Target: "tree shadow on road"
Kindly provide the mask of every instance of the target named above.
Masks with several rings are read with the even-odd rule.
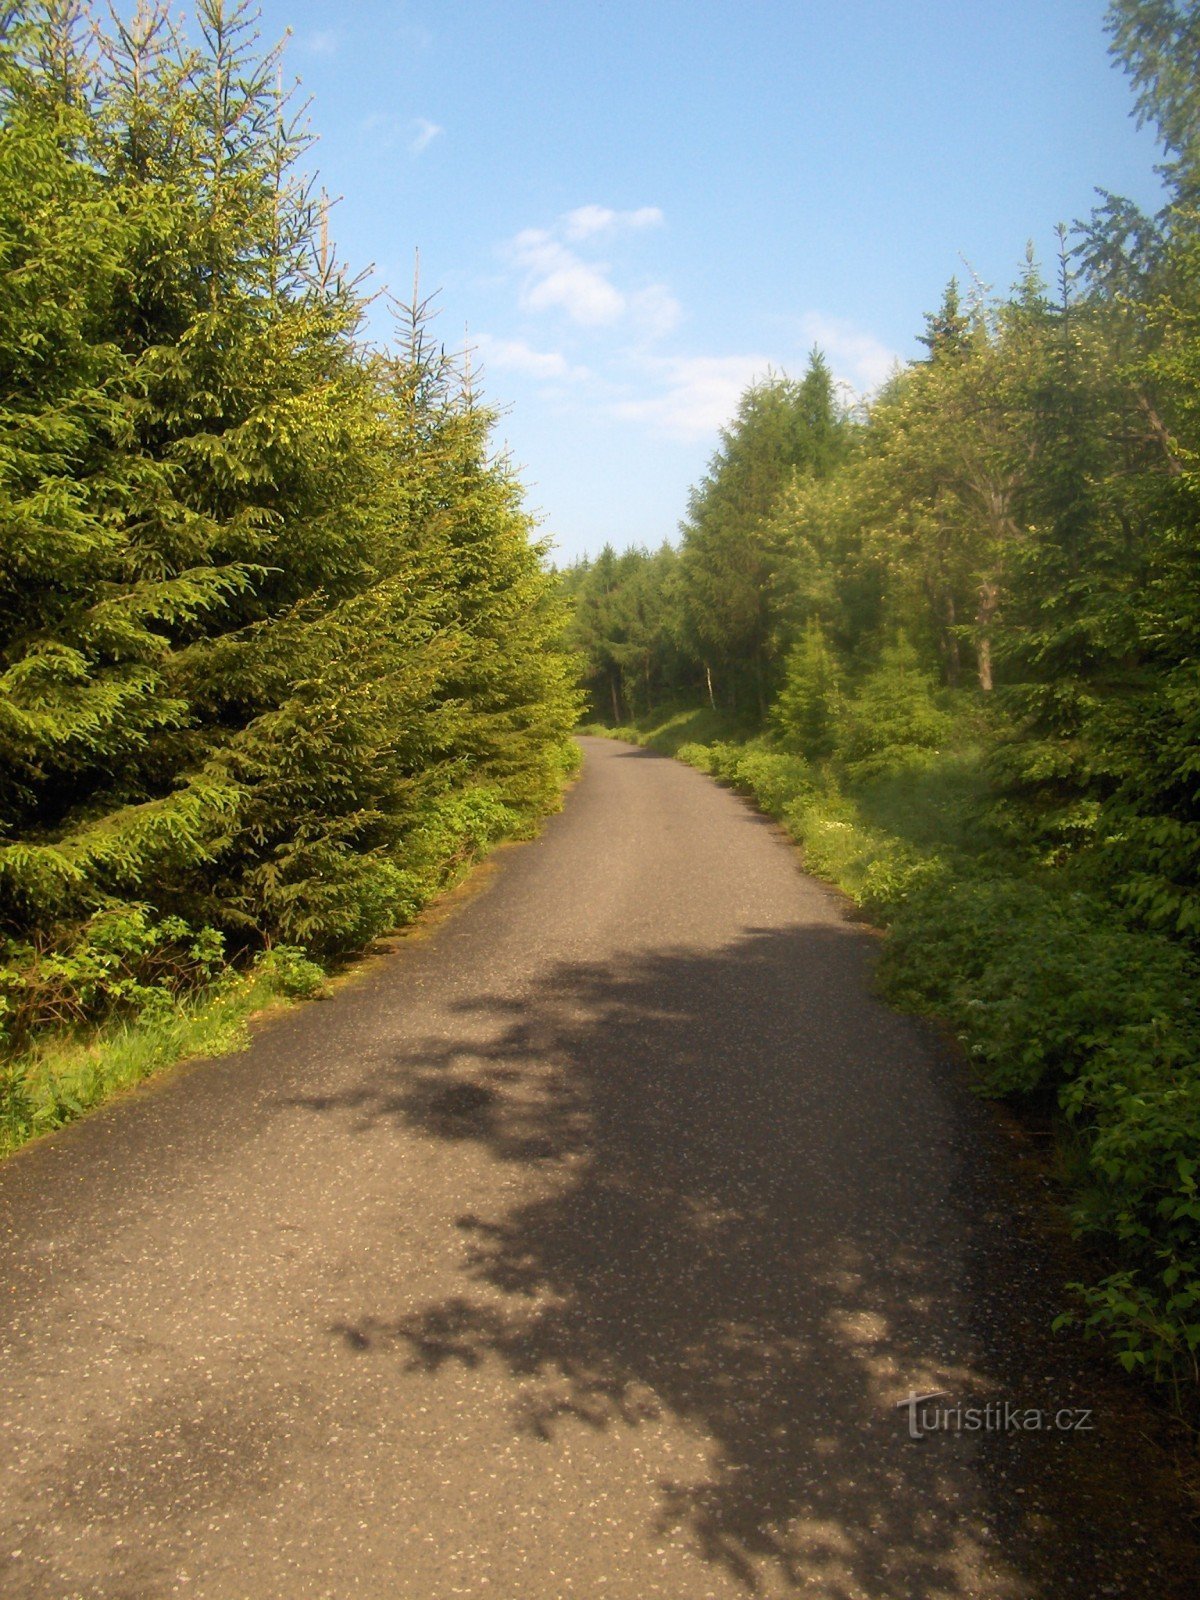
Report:
[[[1039,1529],[1003,1491],[1003,1457],[1022,1444],[948,1432],[914,1442],[896,1402],[911,1390],[948,1389],[952,1403],[996,1399],[995,1374],[978,1370],[967,1279],[972,1227],[953,1198],[964,1133],[920,1029],[869,1002],[863,935],[833,927],[751,931],[728,950],[654,953],[607,965],[562,964],[520,999],[484,994],[461,1004],[461,1039],[417,1041],[346,1091],[311,1104],[367,1127],[391,1121],[439,1140],[476,1142],[498,1160],[530,1166],[530,1199],[496,1216],[463,1215],[463,1291],[399,1320],[369,1311],[333,1331],[354,1352],[397,1353],[414,1372],[496,1361],[513,1378],[515,1424],[532,1438],[552,1438],[569,1418],[598,1429],[633,1428],[651,1417],[670,1417],[708,1442],[708,1473],[663,1483],[646,1522],[685,1530],[704,1555],[748,1590],[816,1592],[829,1599],[1042,1594],[1040,1547],[1087,1537],[1078,1529]],[[1086,1562],[1072,1562],[1056,1593],[1097,1593]]]

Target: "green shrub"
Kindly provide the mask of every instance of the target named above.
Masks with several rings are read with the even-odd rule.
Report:
[[[986,1091],[1000,1095],[1063,1087],[1096,1061],[1112,1057],[1140,1061],[1149,1047],[1151,1058],[1186,1026],[1186,999],[1195,980],[1185,953],[1167,940],[1120,926],[1101,901],[1023,881],[979,876],[956,881],[943,873],[894,909],[883,973],[890,992],[910,1005],[943,1015],[963,1037]]]
[[[1125,1034],[1097,1052],[1084,1069],[1063,1091],[1063,1105],[1087,1155],[1073,1214],[1078,1230],[1108,1246],[1127,1266],[1094,1285],[1072,1285],[1086,1310],[1082,1323],[1088,1332],[1109,1338],[1126,1370],[1145,1369],[1158,1381],[1169,1381],[1181,1402],[1181,1384],[1200,1382],[1200,1195],[1196,1181],[1200,1162],[1200,1024],[1178,1004],[1175,1012]]]
[[[736,761],[727,766],[733,781],[750,794],[764,811],[777,818],[782,818],[787,808],[800,798],[814,792],[814,776],[809,762],[802,756],[769,748],[761,744],[747,745]]]
[[[326,976],[324,968],[310,958],[301,947],[278,945],[259,954],[253,970],[256,977],[266,980],[272,991],[289,998],[307,998],[318,994],[325,988]]]
[[[786,658],[783,687],[772,710],[772,720],[785,742],[793,742],[809,760],[821,760],[831,755],[836,747],[838,726],[843,714],[844,692],[843,676],[835,655],[829,646],[819,620],[812,619]]]
[[[677,759],[705,773],[711,773],[711,757],[709,747],[699,743],[687,742],[678,747],[675,753]]]
[[[98,1022],[118,1011],[131,1015],[153,1005],[171,1002],[209,984],[224,964],[224,937],[212,927],[192,928],[180,917],[161,917],[147,904],[114,905],[94,914],[78,928],[25,942],[10,940],[0,946],[0,1046],[9,1051],[22,1051],[39,1031],[69,1029]]]
[[[274,1000],[304,997],[318,992],[326,979],[323,970],[296,948],[277,946],[262,954],[249,971],[239,974],[222,968],[208,986],[173,995],[160,987],[139,1011],[117,1010],[97,1027],[74,1033],[38,1035],[23,1053],[9,1056],[0,1067],[0,1155],[31,1138],[71,1121],[118,1090],[128,1087],[186,1057],[217,1055],[245,1047],[249,1040],[248,1019]]]
[[[846,703],[836,726],[836,754],[847,775],[855,782],[925,764],[951,743],[954,735],[954,718],[939,705],[933,678],[919,666],[919,658],[903,633],[883,650],[879,665],[870,672],[857,691]]]

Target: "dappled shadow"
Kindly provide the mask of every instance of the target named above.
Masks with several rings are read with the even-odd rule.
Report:
[[[684,1528],[702,1554],[745,1588],[816,1592],[830,1599],[1038,1594],[1036,1539],[980,1464],[993,1442],[962,1434],[912,1441],[895,1403],[911,1390],[945,1389],[965,1404],[997,1396],[977,1369],[963,1279],[971,1239],[952,1197],[961,1129],[912,1026],[867,1003],[862,937],[834,927],[751,931],[727,950],[653,953],[614,964],[562,964],[520,998],[484,994],[460,1006],[461,1038],[417,1041],[345,1093],[303,1103],[367,1129],[389,1119],[443,1141],[475,1140],[499,1161],[528,1164],[530,1198],[497,1216],[462,1215],[463,1290],[399,1320],[365,1310],[330,1331],[351,1350],[400,1360],[415,1373],[496,1362],[513,1377],[514,1425],[532,1439],[549,1439],[567,1422],[598,1429],[635,1428],[653,1416],[673,1419],[707,1443],[707,1475],[661,1482],[646,1525]]]

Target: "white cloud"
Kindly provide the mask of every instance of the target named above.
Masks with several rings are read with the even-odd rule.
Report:
[[[298,41],[299,48],[307,54],[319,57],[328,57],[337,54],[341,46],[341,34],[335,30],[326,29],[312,32],[301,37]]]
[[[619,320],[626,308],[626,298],[609,279],[607,266],[588,262],[556,240],[551,232],[539,229],[527,229],[517,236],[510,247],[513,258],[526,274],[521,296],[522,309],[535,312],[559,307],[574,321],[585,326],[606,325]]]
[[[631,297],[630,303],[640,330],[647,338],[656,339],[664,337],[675,330],[683,319],[683,309],[680,303],[665,285],[656,284],[637,292]]]
[[[612,324],[623,315],[627,303],[625,297],[607,278],[603,269],[576,260],[563,263],[529,286],[522,297],[522,303],[526,310],[540,311],[555,307],[563,309],[572,320],[586,326]]]
[[[412,126],[414,132],[409,144],[410,153],[417,155],[423,153],[436,138],[444,132],[444,128],[423,117],[419,117],[413,120]]]
[[[404,124],[401,118],[391,112],[374,112],[359,120],[358,129],[360,133],[374,135],[380,144],[394,143],[403,130]]]
[[[359,133],[372,136],[374,143],[381,149],[394,148],[403,141],[413,156],[421,155],[436,138],[445,131],[442,127],[423,117],[406,118],[394,112],[382,111],[369,114],[358,122]]]
[[[818,312],[809,312],[801,320],[801,327],[805,338],[818,345],[827,358],[837,380],[852,389],[856,395],[869,395],[887,381],[897,364],[902,364],[902,358],[867,331],[844,319],[828,317]]]
[[[539,351],[520,339],[504,340],[485,334],[480,336],[478,344],[483,361],[499,369],[521,373],[542,381],[580,381],[590,376],[585,367],[571,365],[563,354],[557,351]]]
[[[611,263],[593,258],[588,249],[601,237],[661,225],[664,216],[659,208],[649,206],[623,212],[590,203],[561,215],[553,227],[524,229],[504,248],[523,276],[519,296],[522,310],[535,313],[558,308],[581,327],[613,326],[629,315],[643,336],[655,338],[673,330],[681,318],[681,308],[663,284],[626,292],[614,282]]]
[[[674,437],[691,439],[713,434],[732,419],[744,390],[756,379],[765,376],[773,363],[762,355],[737,355],[724,357],[657,358],[647,363],[650,375],[658,380],[660,392],[641,399],[618,401],[612,407],[613,413],[622,419],[648,424]]]
[[[607,233],[622,228],[636,229],[662,225],[664,219],[662,211],[656,207],[645,207],[623,212],[589,203],[566,213],[561,220],[564,236],[573,241],[580,241],[600,233]]]
[[[552,264],[566,253],[555,241],[551,232],[544,229],[529,228],[521,231],[511,242],[511,251],[522,263],[535,269]]]
[[[671,437],[689,440],[714,435],[732,420],[745,390],[771,373],[787,370],[797,377],[806,361],[786,362],[760,354],[641,358],[641,396],[616,400],[608,407],[614,416],[652,428]],[[811,312],[799,320],[804,338],[820,347],[829,361],[837,382],[852,390],[854,397],[867,395],[886,381],[901,358],[867,331],[847,321]]]

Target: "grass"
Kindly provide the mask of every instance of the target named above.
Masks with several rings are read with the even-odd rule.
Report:
[[[312,965],[308,985],[299,984],[296,968],[265,961],[247,974],[227,973],[206,990],[177,1003],[158,1005],[133,1017],[112,1020],[87,1035],[50,1037],[40,1040],[32,1051],[0,1068],[0,1156],[7,1155],[31,1139],[62,1126],[115,1095],[186,1059],[231,1053],[248,1047],[250,1019],[267,1008],[291,1003],[302,994],[316,992],[321,970]]]
[[[7,1155],[43,1133],[60,1128],[112,1096],[191,1056],[218,1056],[243,1049],[251,1038],[245,1022],[277,998],[266,978],[247,978],[218,986],[218,991],[120,1021],[111,1021],[86,1038],[45,1038],[27,1055],[6,1063],[0,1083],[0,1155]]]
[[[249,1046],[249,1022],[256,1014],[324,992],[328,982],[359,969],[363,952],[360,946],[322,966],[297,946],[278,945],[260,954],[252,967],[219,966],[208,983],[177,996],[160,986],[137,1011],[128,1008],[71,1031],[34,1031],[32,1042],[18,1054],[0,1055],[0,1160],[33,1139],[74,1121],[108,1099],[185,1060],[228,1054]],[[496,846],[508,840],[532,838],[552,805],[544,802],[518,810],[502,804],[481,790],[457,796],[439,810],[424,834],[412,842],[411,892],[403,904],[394,905],[395,931],[418,931],[422,925],[436,922]],[[569,788],[579,771],[578,749],[567,743],[556,777],[559,796]],[[367,945],[365,953],[387,947],[386,931]]]
[[[594,723],[582,725],[576,731],[581,734],[621,740],[652,747],[674,757],[681,747],[690,743],[709,743],[746,736],[749,730],[727,713],[705,707],[692,708],[665,708],[647,715],[630,724],[617,726]]]

